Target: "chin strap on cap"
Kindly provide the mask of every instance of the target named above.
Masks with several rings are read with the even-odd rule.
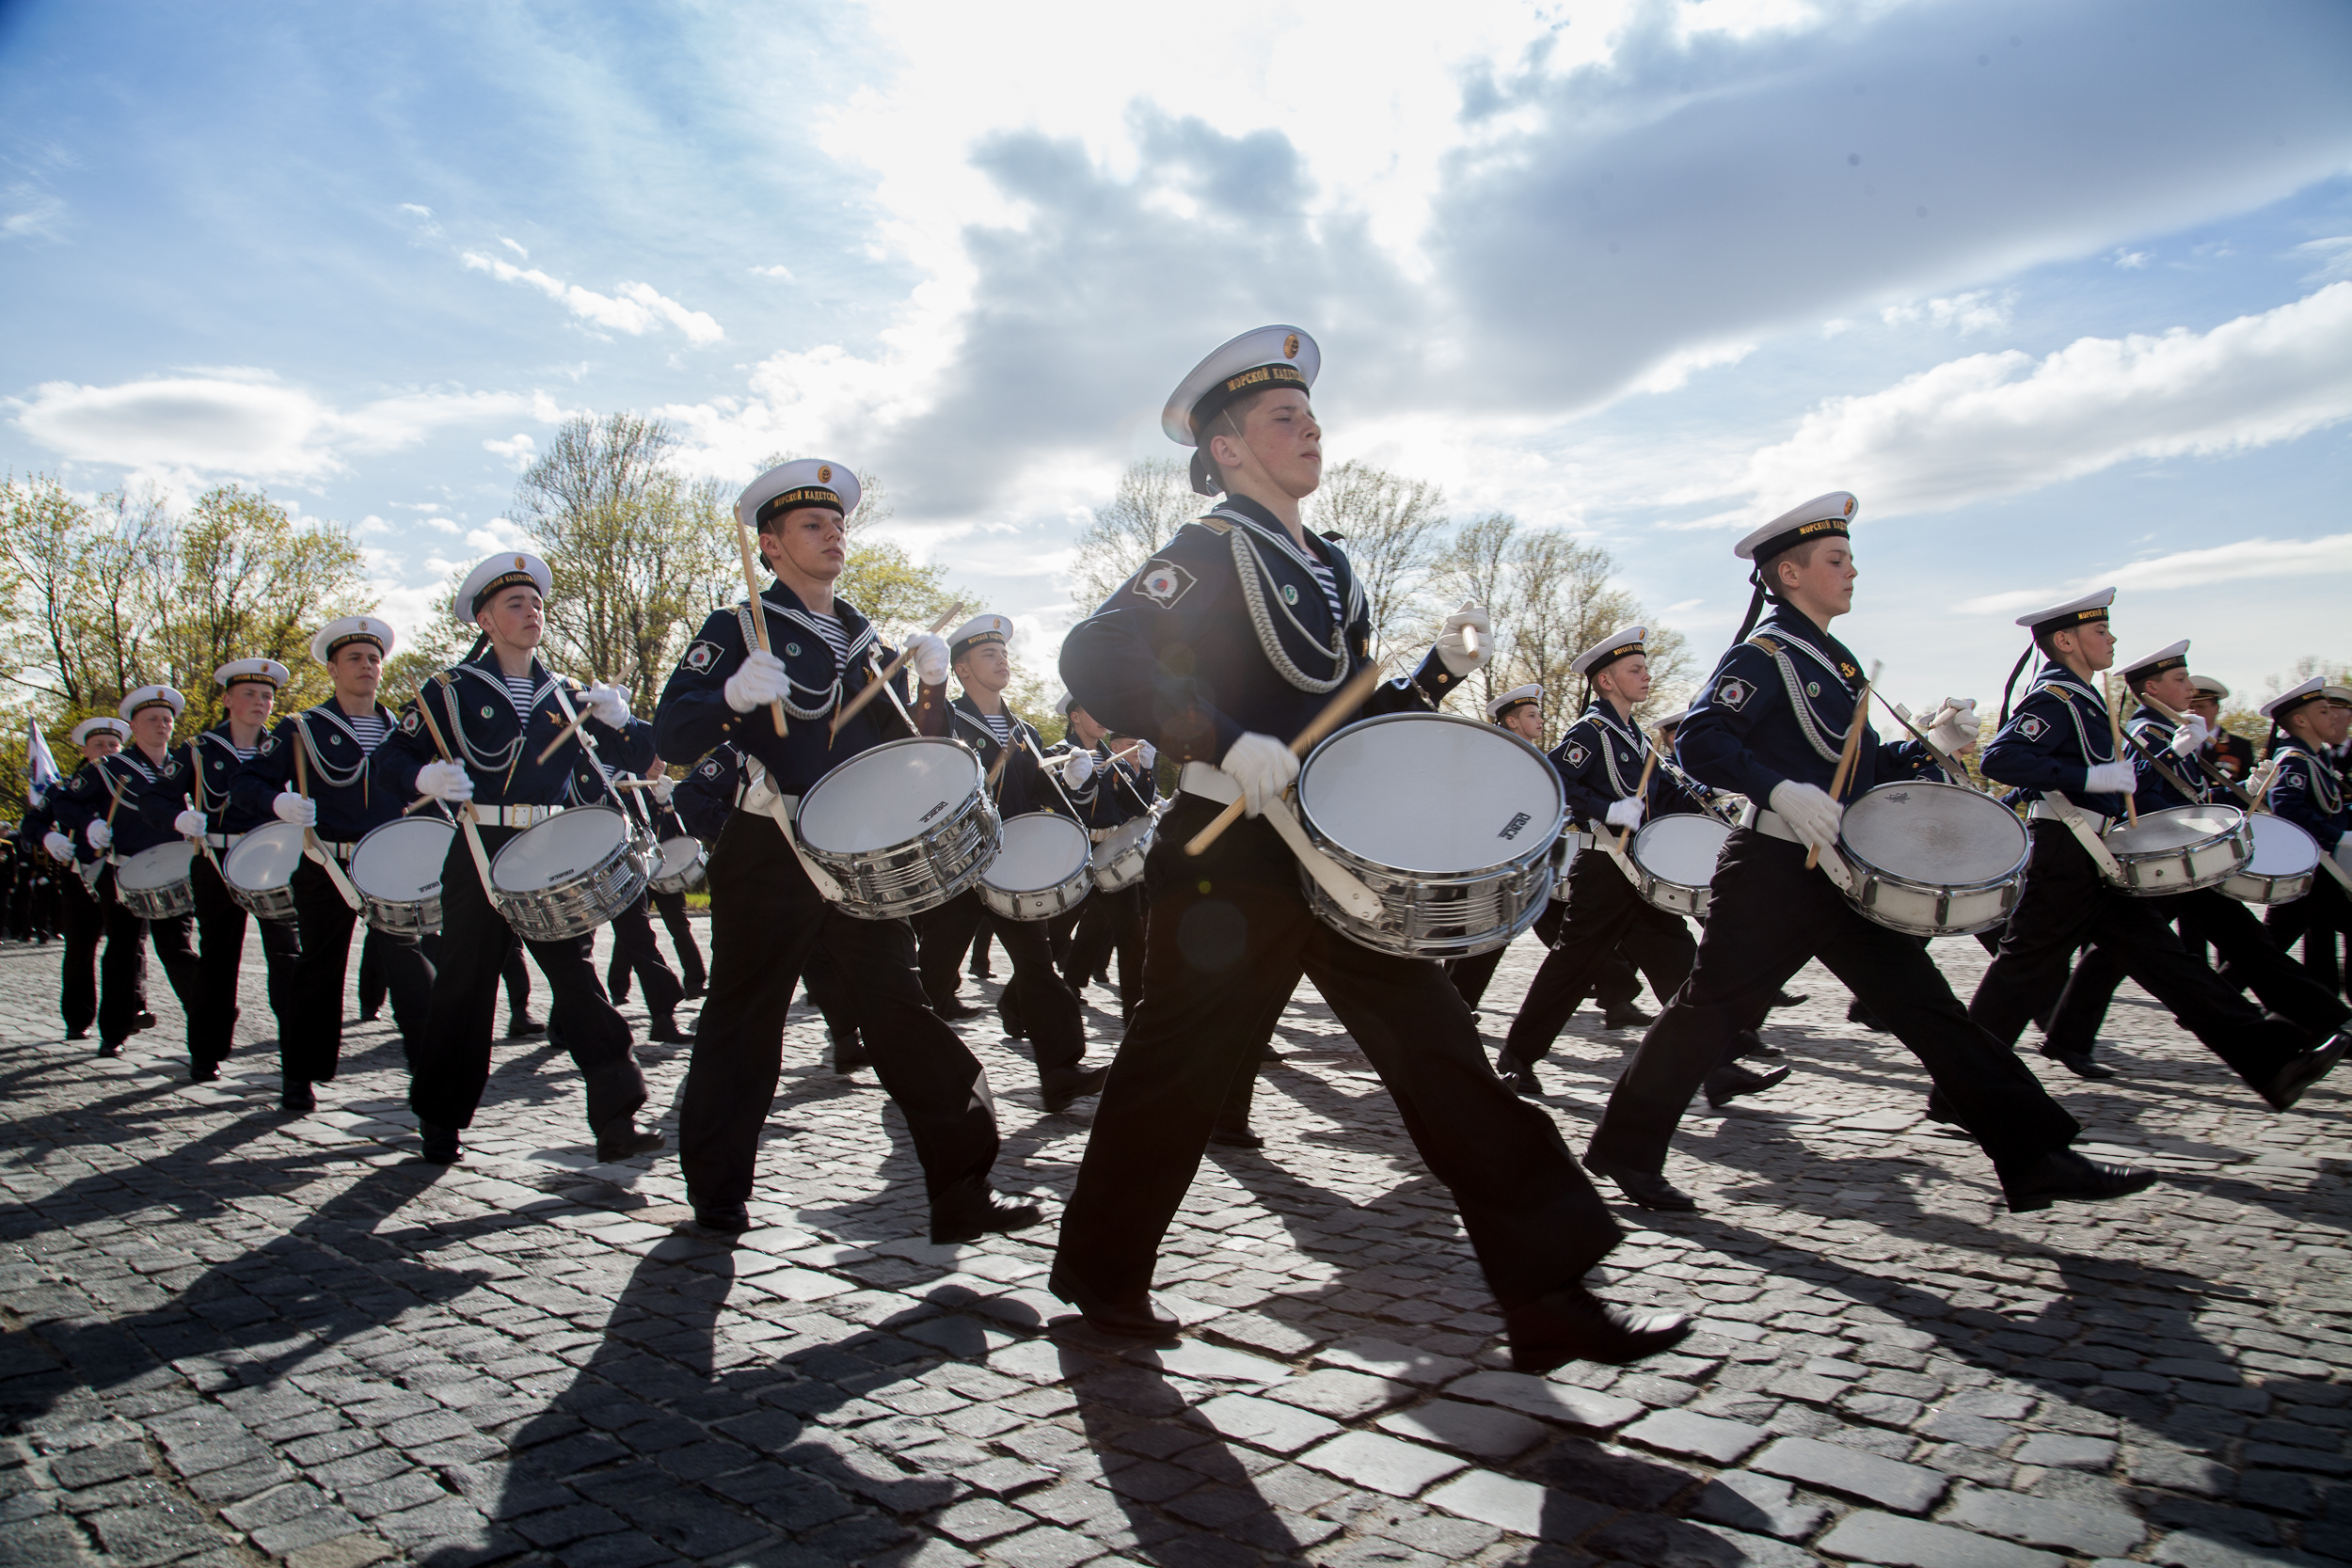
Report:
[[[2004,686],[2002,700],[1997,725],[2005,725],[2010,714],[2010,696],[2016,682],[2036,651],[2036,645],[2031,642],[2013,666]]]

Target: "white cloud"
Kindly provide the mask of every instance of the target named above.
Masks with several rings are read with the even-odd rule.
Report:
[[[461,530],[458,524],[447,518],[436,515],[424,518],[420,520],[422,526],[449,535],[454,536],[460,533]]]
[[[1874,515],[1947,508],[2087,475],[2133,458],[2212,454],[2274,444],[2352,417],[2352,282],[2344,282],[2262,314],[2238,318],[2200,336],[2179,328],[2159,337],[2085,338],[2038,361],[2018,351],[1973,356],[1941,364],[1880,392],[1831,400],[1805,416],[1790,439],[1755,453],[1746,477],[1760,508],[1836,485],[1855,490]]]
[[[2124,590],[2200,589],[2228,581],[2352,573],[2352,532],[2307,540],[2254,538],[2132,562],[2106,574],[2070,583],[2007,591],[1966,601],[1957,607],[1963,611],[1987,613],[2022,610],[2109,585]]]
[[[501,235],[499,242],[503,245],[524,260],[528,260],[530,254],[527,248],[512,239]]]
[[[1956,329],[1962,336],[2004,329],[2010,324],[2012,300],[2009,297],[1996,297],[1988,291],[1978,291],[1952,297],[1932,298],[1919,303],[1908,303],[1886,307],[1881,311],[1883,322],[1891,326],[1915,325],[1923,321],[1937,327]]]
[[[518,472],[530,467],[536,457],[536,445],[533,437],[527,433],[519,433],[508,439],[485,439],[482,444],[485,449],[503,458]]]
[[[1696,371],[1738,364],[1753,353],[1758,345],[1752,341],[1713,345],[1703,345],[1670,355],[1633,384],[1630,389],[1639,393],[1661,394],[1675,391],[1684,387]]]
[[[723,327],[707,313],[691,310],[642,282],[624,282],[618,285],[616,298],[560,280],[538,269],[519,268],[502,260],[469,251],[461,257],[467,268],[487,272],[500,281],[521,283],[535,288],[583,320],[633,336],[642,336],[666,322],[698,347],[717,342],[725,337]]]
[[[775,278],[789,281],[793,279],[795,274],[787,267],[780,263],[767,266],[754,266],[748,269],[752,275]]]
[[[2307,242],[2296,247],[2296,253],[2317,262],[2316,270],[2305,277],[2307,283],[2352,279],[2352,235],[2336,235]]]
[[[55,240],[62,239],[62,220],[66,208],[62,200],[32,184],[17,182],[0,194],[0,235],[9,239],[35,237]]]

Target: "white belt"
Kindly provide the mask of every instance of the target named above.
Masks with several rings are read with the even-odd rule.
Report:
[[[1183,765],[1178,781],[1178,789],[1219,804],[1229,804],[1241,798],[1242,792],[1238,784],[1224,771],[1205,762],[1188,761]]]
[[[2031,819],[2068,822],[2070,817],[2064,808],[2045,800],[2038,800],[2030,803],[2028,814]],[[2083,816],[2088,819],[2103,833],[2113,819],[2088,808],[2081,808]]]
[[[1752,802],[1741,814],[1740,826],[1787,842],[1797,843],[1803,842],[1780,815]]]
[[[479,825],[522,829],[530,828],[550,819],[567,809],[560,805],[523,805],[519,806],[474,806]],[[463,806],[452,808],[462,812]]]
[[[1381,907],[1378,900],[1362,882],[1312,845],[1287,800],[1277,800],[1269,804],[1260,819],[1272,829],[1318,884],[1354,916],[1369,923],[1380,918]],[[1179,775],[1179,789],[1218,804],[1230,804],[1243,798],[1240,786],[1230,775],[1201,761],[1185,762]]]

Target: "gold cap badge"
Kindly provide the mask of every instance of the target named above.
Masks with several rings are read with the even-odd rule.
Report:
[[[1286,335],[1283,350],[1286,358],[1295,358],[1300,347],[1300,338],[1295,332]]]

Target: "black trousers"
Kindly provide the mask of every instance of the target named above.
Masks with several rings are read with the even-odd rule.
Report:
[[[607,972],[607,989],[617,995],[633,970],[653,1022],[659,1026],[672,1023],[675,1010],[684,995],[684,987],[661,955],[652,930],[648,902],[643,897],[612,920],[613,949]]]
[[[1008,983],[1015,1011],[1026,1034],[1041,1073],[1076,1066],[1085,1054],[1084,1026],[1078,1001],[1053,963],[1047,922],[999,919],[993,926],[1012,964],[1013,975]],[[923,988],[935,1006],[944,1004],[957,993],[957,966],[987,910],[976,891],[969,890],[926,915],[921,927],[920,966]]]
[[[1647,1035],[1619,1080],[1590,1147],[1592,1153],[1648,1172],[1661,1172],[1670,1140],[1694,1089],[1731,1053],[1734,1040],[1808,959],[1818,958],[1918,1058],[1963,1124],[2002,1171],[2067,1146],[2081,1129],[2006,1045],[1969,1019],[1919,940],[1869,922],[1852,908],[1825,873],[1804,868],[1804,847],[1742,828],[1730,834],[1712,879],[1710,909],[1690,976]]]
[[[191,1061],[199,1064],[215,1064],[231,1054],[242,959],[249,915],[231,896],[214,863],[200,852],[193,864],[198,945],[196,1004],[187,1024]],[[302,953],[295,927],[287,923],[261,921],[259,925],[267,978],[267,993],[281,1042],[286,1035],[295,971]]]
[[[1115,955],[1122,1018],[1131,1018],[1140,999],[1144,963],[1146,895],[1140,883],[1113,892],[1094,891],[1081,903],[1065,970],[1073,991],[1089,977],[1102,972]]]
[[[356,985],[359,1013],[364,1020],[379,1013],[389,995],[389,983],[384,970],[385,943],[396,940],[370,927],[362,939]]]
[[[695,938],[684,893],[655,893],[647,895],[668,933],[680,964],[685,993],[689,997],[698,995],[706,990],[707,975],[704,958]]]
[[[89,1029],[98,1016],[98,961],[101,942],[108,930],[103,906],[72,867],[61,867],[56,878],[59,887],[59,911],[64,945],[60,997],[61,1015],[69,1036],[79,1036]],[[134,938],[132,944],[133,964],[138,963],[137,942],[144,938]],[[133,1015],[145,1007],[143,988]]]
[[[518,942],[510,946],[500,968],[510,1017],[519,1018],[527,1014],[532,988],[522,946]]]
[[[137,1016],[146,1006],[142,941],[151,944],[185,1017],[192,1017],[198,994],[198,965],[192,941],[193,916],[184,915],[159,921],[145,921],[123,905],[117,893],[115,867],[109,863],[99,876],[98,895],[103,911],[105,945],[100,963],[100,994],[96,1019],[102,1041],[118,1046],[134,1032]]]
[[[462,828],[453,837],[442,875],[443,939],[423,1036],[413,1042],[410,1108],[423,1122],[462,1129],[470,1125],[486,1085],[491,1061],[491,1033],[501,976],[520,940],[488,898]],[[594,1131],[628,1121],[648,1098],[644,1077],[631,1053],[629,1029],[606,998],[580,940],[524,942],[550,985],[549,1036],[568,1052],[585,1080],[587,1121]],[[483,826],[478,832],[490,861],[519,830]]]
[[[746,1202],[753,1193],[760,1135],[775,1095],[787,1011],[803,964],[819,946],[837,967],[855,1006],[854,1017],[882,1087],[899,1104],[932,1198],[961,1183],[985,1182],[999,1148],[993,1101],[981,1065],[952,1028],[931,1011],[916,974],[914,938],[906,921],[864,921],[840,912],[818,895],[772,818],[739,810],[722,832],[710,861],[711,976],[689,1065],[680,1118],[680,1157],[691,1201],[700,1208]]]
[[[281,1071],[288,1082],[330,1082],[336,1077],[340,1061],[346,978],[357,914],[342,897],[323,867],[306,858],[296,869],[292,879],[300,940],[300,959],[294,972],[292,1005],[281,1013],[279,1042]],[[373,952],[412,1069],[430,1015],[435,974],[418,941],[370,929],[367,947]]]
[[[2334,991],[2319,984],[2273,941],[2264,923],[2249,906],[2213,888],[2149,900],[2159,919],[2175,921],[2186,952],[2198,956],[2209,942],[2228,966],[2227,985],[2251,990],[2266,1010],[2287,1018],[2311,1035],[2324,1037],[2341,1028],[2352,1012]],[[2081,955],[2061,996],[2048,1031],[2046,1050],[2071,1054],[2090,1051],[2115,991],[2126,975],[2123,963],[2105,947],[2095,945]]]
[[[1482,999],[1510,944],[1489,952],[1444,961],[1443,969],[1469,1008],[1478,1011]],[[1566,911],[1562,897],[1549,898],[1530,928],[1543,946],[1549,950],[1556,939]],[[1633,980],[1634,990],[1638,992],[1639,981]]]
[[[2250,1084],[2265,1084],[2288,1059],[2312,1043],[2309,1033],[2284,1018],[2264,1013],[2187,954],[2152,900],[2130,896],[2106,883],[2091,857],[2062,822],[2041,820],[2031,823],[2032,849],[2024,888],[1995,956],[1980,980],[1969,1008],[1970,1016],[2005,1046],[2013,1046],[2027,1022],[2055,1005],[2063,992],[2074,953],[2085,942],[2096,943],[2173,1014],[2176,1020]]]
[[[2281,951],[2290,950],[2298,940],[2303,943],[2303,970],[2314,982],[2333,990],[2341,986],[2343,976],[2336,960],[2336,935],[2352,933],[2352,898],[2324,867],[2317,872],[2312,888],[2303,898],[2267,910],[2264,922],[2272,943]]]
[[[838,1041],[858,1034],[857,1000],[827,946],[821,942],[811,948],[803,967],[803,976],[810,998],[824,1018],[829,1035]]]
[[[1575,1009],[1615,953],[1622,951],[1661,999],[1674,996],[1689,974],[1697,948],[1683,919],[1645,903],[1611,858],[1597,850],[1581,854],[1570,868],[1566,914],[1556,942],[1537,972],[1506,1037],[1505,1053],[1521,1062],[1532,1063],[1544,1058]]]
[[[1141,1005],[1111,1068],[1059,1237],[1056,1273],[1115,1303],[1136,1299],[1150,1288],[1157,1248],[1191,1181],[1236,1075],[1254,1069],[1275,1018],[1303,974],[1311,979],[1385,1082],[1429,1170],[1451,1189],[1492,1293],[1507,1311],[1576,1284],[1618,1241],[1618,1226],[1543,1112],[1515,1097],[1488,1068],[1468,1010],[1436,961],[1398,958],[1359,945],[1315,919],[1300,892],[1296,862],[1264,821],[1241,819],[1200,858],[1185,857],[1183,846],[1222,808],[1185,794],[1171,808],[1147,868],[1146,975]]]

